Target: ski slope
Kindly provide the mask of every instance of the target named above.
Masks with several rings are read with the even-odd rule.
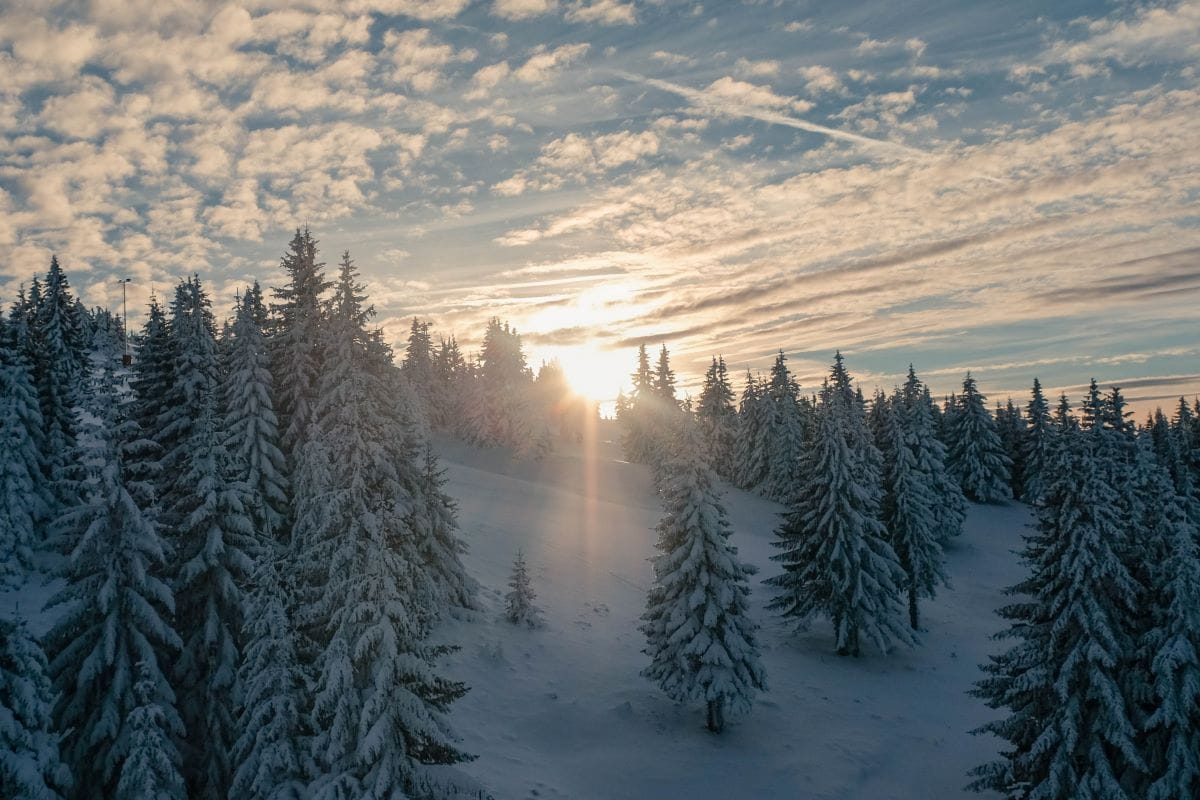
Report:
[[[440,635],[463,648],[446,663],[451,673],[473,687],[452,711],[456,728],[477,760],[460,768],[500,798],[671,798],[920,798],[980,797],[964,790],[967,769],[995,757],[998,740],[967,733],[996,714],[965,693],[980,676],[978,667],[997,646],[988,637],[1003,626],[993,611],[1006,601],[1002,590],[1022,577],[1015,553],[1030,515],[1024,506],[972,506],[965,531],[948,551],[948,572],[954,585],[923,605],[925,632],[919,647],[854,659],[836,656],[827,622],[800,634],[763,609],[770,595],[757,580],[775,573],[770,541],[781,506],[727,486],[725,498],[741,557],[760,568],[752,589],[752,611],[759,621],[769,692],[717,737],[705,731],[702,709],[677,707],[637,673],[646,662],[638,626],[649,581],[659,507],[647,468],[620,461],[620,449],[608,440],[589,447],[563,448],[539,462],[516,462],[504,454],[443,440],[438,442],[468,544],[467,567],[483,586],[477,619],[450,621]],[[500,617],[516,548],[524,550],[547,625],[537,630],[515,627]]]

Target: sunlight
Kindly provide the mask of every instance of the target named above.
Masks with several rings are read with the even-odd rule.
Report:
[[[590,345],[566,346],[546,349],[554,352],[553,358],[557,358],[572,389],[581,395],[604,406],[615,400],[618,392],[628,381],[630,353],[623,351],[616,351]],[[606,408],[602,408],[603,413],[611,413]]]

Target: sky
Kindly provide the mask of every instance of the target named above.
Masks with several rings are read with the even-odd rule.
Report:
[[[346,249],[360,267],[389,340],[401,344],[414,314],[473,350],[490,315],[507,319],[522,332],[531,364],[557,357],[577,388],[605,401],[628,383],[637,345],[668,346],[683,389],[694,396],[711,356],[722,354],[740,387],[745,370],[765,370],[781,348],[804,389],[816,390],[837,348],[867,392],[898,384],[911,362],[937,395],[951,392],[970,368],[991,400],[1026,397],[1033,379],[1078,398],[1090,378],[1122,386],[1140,414],[1200,388],[1200,3],[978,2],[673,2],[669,0],[370,0],[222,3],[123,0],[59,3],[0,3],[0,298],[6,303],[56,252],[85,302],[119,309],[121,277],[129,277],[130,323],[139,326],[147,298],[195,271],[208,283],[220,319],[249,279],[280,286],[279,259],[297,225],[310,225],[331,271]]]

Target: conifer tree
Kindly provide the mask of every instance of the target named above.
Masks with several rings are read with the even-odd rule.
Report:
[[[1072,432],[1055,448],[1035,534],[1028,537],[1024,555],[1032,574],[1010,591],[1028,598],[1000,609],[1000,614],[1013,624],[1000,638],[1016,641],[1007,652],[993,657],[975,691],[990,707],[1007,709],[1010,715],[979,728],[1010,743],[1001,760],[975,768],[972,789],[992,789],[1011,796],[1065,800],[1082,796],[1120,800],[1130,798],[1124,782],[1145,769],[1135,741],[1137,733],[1122,675],[1134,646],[1134,617],[1139,588],[1117,553],[1124,538],[1117,495],[1107,479],[1097,438]]]
[[[422,321],[414,317],[411,324],[402,370],[412,386],[417,390],[418,395],[422,400],[423,406],[428,407],[434,382],[434,356],[428,321]]]
[[[862,638],[870,639],[885,653],[893,640],[909,644],[914,640],[900,618],[900,588],[905,576],[880,520],[881,486],[881,458],[866,427],[864,413],[838,353],[830,379],[822,393],[817,432],[804,461],[801,489],[777,530],[774,544],[783,551],[771,557],[784,565],[784,572],[766,581],[779,591],[768,606],[803,623],[816,615],[829,617],[834,626],[838,654],[860,655]]]
[[[959,407],[952,423],[952,442],[949,453],[949,467],[959,481],[965,495],[973,501],[985,503],[998,503],[1011,498],[1010,463],[996,430],[994,422],[985,405],[986,399],[978,390],[973,377],[968,372],[963,384],[963,394],[959,401]]]
[[[657,398],[655,376],[651,370],[645,345],[641,344],[638,349],[636,370],[632,373],[632,392],[624,412],[619,418],[622,426],[622,446],[626,459],[636,463],[651,463],[654,459],[657,448],[655,440],[654,419]]]
[[[148,467],[156,470],[163,453],[164,436],[160,426],[166,423],[174,378],[175,356],[175,344],[170,332],[169,320],[157,298],[152,295],[146,320],[139,337],[131,382],[136,399],[132,412],[144,441],[142,453]],[[156,486],[162,477],[156,476]]]
[[[994,419],[1004,452],[1010,463],[1010,485],[1011,497],[1020,498],[1024,495],[1025,465],[1024,447],[1027,425],[1026,421],[1010,397],[1003,407],[998,404]]]
[[[236,476],[249,493],[249,506],[256,530],[265,538],[278,538],[284,534],[287,505],[285,460],[278,445],[279,437],[273,399],[274,393],[266,343],[259,320],[265,316],[261,290],[256,281],[243,297],[236,311],[221,394],[227,411],[225,422],[226,448],[237,467]]]
[[[55,729],[63,732],[62,753],[75,778],[75,797],[114,797],[122,763],[129,757],[132,740],[130,714],[140,703],[134,692],[138,662],[143,662],[168,733],[178,738],[184,731],[164,669],[182,645],[171,623],[175,597],[163,576],[167,552],[155,520],[156,505],[152,485],[133,478],[128,463],[128,447],[139,438],[127,404],[119,401],[112,368],[93,372],[80,422],[77,459],[85,471],[76,502],[59,522],[74,543],[66,573],[66,585],[49,603],[63,610],[46,641],[52,679],[59,696],[54,712]]]
[[[676,380],[674,371],[670,368],[669,353],[664,343],[661,348],[655,370],[653,381],[653,394],[659,398],[663,405],[669,407],[678,404],[676,393]]]
[[[178,769],[179,757],[171,738],[171,732],[167,717],[158,700],[155,679],[155,669],[142,661],[138,666],[138,678],[133,688],[138,704],[130,713],[126,725],[129,731],[129,752],[121,767],[114,800],[185,800],[188,796]]]
[[[934,411],[936,405],[932,400],[927,386],[923,385],[910,364],[908,376],[902,390],[902,397],[916,436],[916,461],[919,470],[929,477],[930,484],[936,498],[934,509],[934,525],[938,541],[944,546],[949,540],[961,534],[967,511],[967,502],[957,481],[950,473],[946,464],[947,456],[944,444],[938,437]]]
[[[474,608],[475,582],[467,573],[460,558],[468,549],[459,534],[455,502],[445,491],[446,478],[431,444],[425,442],[410,523],[423,555],[422,565],[434,587],[436,596],[434,602],[438,611],[454,608],[469,609]]]
[[[737,443],[737,413],[734,404],[734,396],[723,357],[713,357],[711,365],[705,375],[704,383],[697,407],[697,416],[705,439],[707,456],[718,476],[731,482],[735,482],[735,458]]]
[[[1038,503],[1042,494],[1044,485],[1049,477],[1046,473],[1046,465],[1050,457],[1051,439],[1053,435],[1053,424],[1048,405],[1039,380],[1035,377],[1031,393],[1031,397],[1026,409],[1027,426],[1023,435],[1022,452],[1024,460],[1024,474],[1022,500],[1028,503]]]
[[[505,595],[505,619],[514,624],[523,624],[530,628],[536,628],[542,626],[541,611],[533,602],[537,597],[532,587],[523,553],[518,549],[509,582],[510,591]]]
[[[46,658],[39,644],[30,633],[24,620],[19,617],[13,620],[0,619],[0,797],[16,800],[60,800],[70,788],[72,776],[59,757],[59,736],[52,728],[50,714],[55,699],[50,683]]]
[[[746,384],[740,399],[738,418],[738,436],[735,460],[737,483],[740,487],[749,491],[755,491],[765,482],[768,474],[767,450],[763,445],[769,435],[768,416],[769,407],[763,400],[765,387],[747,370]]]
[[[784,353],[780,351],[776,357],[764,395],[764,401],[769,405],[769,428],[767,438],[767,475],[763,490],[766,497],[788,504],[797,492],[800,479],[800,462],[805,448],[803,424],[798,400],[799,388],[788,370]]]
[[[242,484],[235,480],[217,416],[214,396],[210,394],[202,405],[197,423],[187,442],[184,482],[192,491],[178,496],[172,512],[180,522],[177,530],[175,588],[177,603],[176,626],[183,639],[183,650],[175,669],[180,711],[190,736],[183,766],[190,797],[217,800],[227,795],[232,768],[228,759],[236,734],[234,711],[243,607],[240,586],[251,573],[255,534],[249,513],[249,496]]]
[[[45,284],[32,311],[36,330],[35,351],[32,362],[34,383],[38,391],[43,425],[43,463],[51,490],[60,510],[73,501],[71,483],[68,476],[76,433],[75,409],[80,400],[80,389],[84,378],[83,347],[79,321],[68,281],[56,257],[52,257]]]
[[[922,469],[921,450],[928,445],[920,439],[929,432],[922,430],[919,406],[907,404],[898,390],[892,401],[882,404],[886,411],[883,436],[887,445],[885,461],[883,519],[892,546],[904,571],[910,624],[912,630],[919,630],[919,597],[934,597],[937,586],[947,582],[944,570],[944,558],[939,538],[937,507],[939,501],[934,476]]]
[[[44,527],[54,499],[46,489],[42,468],[42,452],[39,447],[42,431],[41,411],[28,367],[17,348],[0,339],[0,589],[14,587],[33,566],[33,552],[45,539]]]
[[[744,713],[750,709],[755,692],[765,691],[765,674],[759,659],[755,623],[748,617],[748,578],[757,570],[739,560],[737,549],[729,543],[730,525],[715,486],[715,477],[704,459],[702,438],[693,424],[683,425],[673,459],[665,466],[666,480],[662,491],[665,515],[658,525],[658,554],[654,558],[655,582],[649,592],[642,628],[651,662],[641,673],[658,684],[673,701],[706,703],[708,730],[720,733],[727,713]]]
[[[464,400],[471,382],[471,373],[455,338],[441,338],[435,364],[435,398],[428,409],[430,422],[433,426],[460,434],[464,434]]]
[[[231,753],[234,769],[229,796],[241,800],[299,800],[304,797],[306,765],[302,743],[304,702],[303,677],[298,659],[295,630],[289,613],[290,595],[279,573],[278,545],[270,543],[264,550],[252,576],[246,607],[245,644],[239,669],[238,736]]]
[[[311,434],[300,451],[296,483],[297,517],[292,540],[293,553],[303,554],[305,599],[301,621],[315,645],[314,700],[307,718],[314,733],[310,751],[318,773],[309,790],[313,800],[351,797],[368,799],[400,797],[420,780],[420,764],[451,764],[467,757],[453,745],[445,715],[451,702],[466,693],[465,685],[439,676],[432,661],[446,649],[424,644],[424,615],[411,598],[422,595],[413,567],[421,558],[405,551],[414,538],[401,511],[410,502],[401,470],[415,470],[390,445],[402,439],[379,377],[371,371],[379,364],[364,326],[374,311],[367,307],[348,253],[342,263],[329,314],[326,367],[320,378]]]
[[[281,260],[280,267],[287,277],[286,286],[272,289],[276,301],[271,307],[271,333],[268,343],[271,355],[275,411],[279,420],[280,448],[289,460],[304,440],[316,399],[316,388],[322,364],[321,342],[323,295],[331,285],[324,277],[324,263],[317,260],[317,242],[306,228],[297,230]]]

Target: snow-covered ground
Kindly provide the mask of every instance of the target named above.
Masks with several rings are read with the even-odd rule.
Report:
[[[763,607],[770,595],[755,579],[751,609],[759,621],[769,688],[748,717],[737,719],[719,737],[705,731],[702,709],[677,707],[638,673],[646,662],[638,619],[643,609],[660,509],[646,467],[622,462],[613,443],[561,450],[538,463],[514,462],[503,454],[442,440],[440,447],[469,547],[466,566],[484,586],[480,619],[449,623],[442,635],[463,648],[447,662],[452,674],[473,688],[454,708],[453,718],[467,750],[480,757],[462,768],[500,798],[861,798],[866,799],[979,797],[964,790],[967,769],[995,757],[998,740],[967,733],[995,714],[966,693],[995,644],[988,638],[1002,626],[994,610],[1005,602],[1002,590],[1022,577],[1015,551],[1030,514],[1024,506],[972,506],[965,531],[947,553],[952,587],[924,606],[925,633],[919,647],[854,659],[837,657],[827,623],[799,635]],[[781,506],[726,486],[726,501],[741,557],[760,568],[759,579],[775,573],[770,542]],[[525,552],[547,626],[531,631],[500,619],[512,560],[518,547]]]
[[[482,584],[480,615],[445,624],[438,637],[462,647],[445,662],[449,672],[472,688],[453,708],[453,720],[467,750],[479,758],[461,768],[499,799],[740,798],[861,798],[868,800],[979,797],[963,790],[968,768],[995,757],[997,740],[967,734],[994,714],[966,692],[980,676],[978,666],[997,647],[988,637],[1002,626],[994,610],[1005,602],[1002,590],[1022,577],[1015,553],[1030,515],[1024,506],[972,506],[965,531],[948,552],[948,572],[954,585],[922,608],[927,631],[919,647],[854,659],[835,656],[829,626],[821,622],[800,635],[763,608],[770,595],[757,580],[775,573],[770,542],[781,506],[726,486],[726,501],[741,557],[761,569],[752,584],[752,612],[763,627],[760,637],[769,687],[748,717],[734,719],[719,737],[705,731],[702,709],[677,707],[638,673],[646,662],[638,626],[652,572],[650,564],[660,507],[647,468],[623,462],[613,442],[563,448],[539,462],[516,462],[503,452],[480,450],[444,438],[438,442],[468,544],[467,567]],[[518,547],[524,551],[547,625],[537,631],[511,625],[500,618],[511,565]],[[40,635],[54,616],[40,609],[58,583],[0,594],[0,616],[18,608]]]

